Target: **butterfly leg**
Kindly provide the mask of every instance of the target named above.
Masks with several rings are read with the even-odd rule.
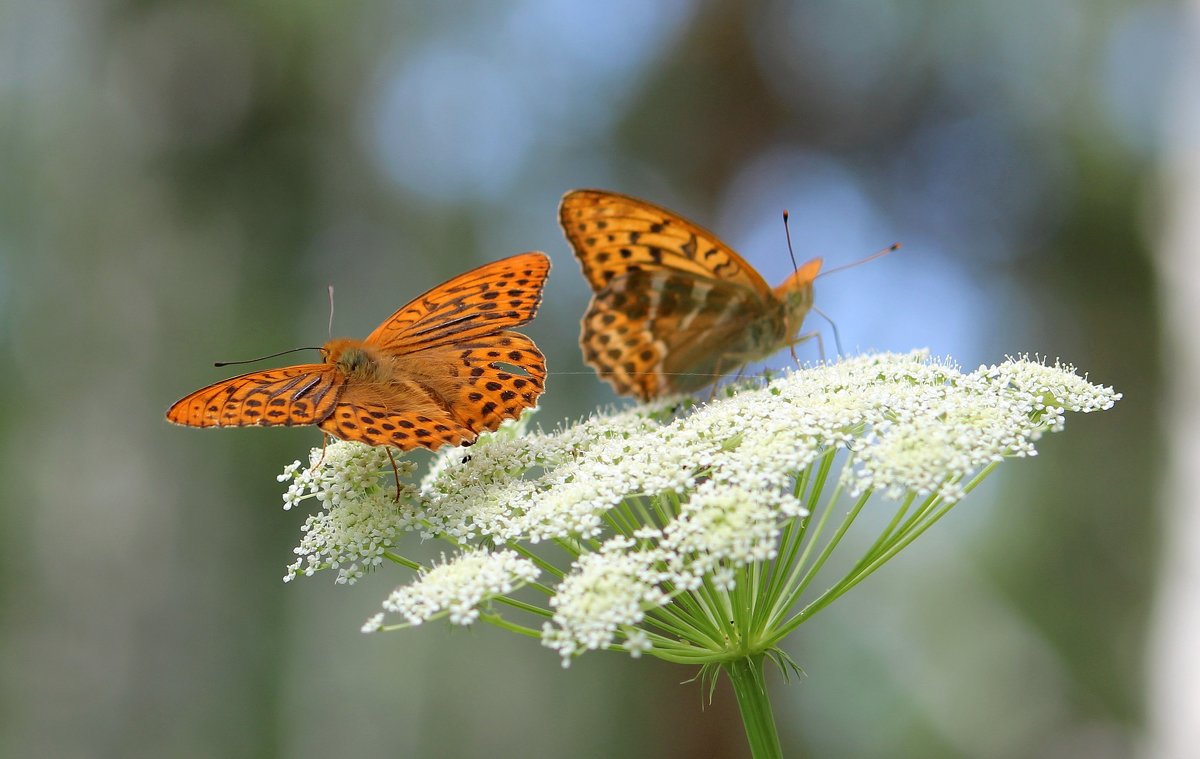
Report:
[[[825,319],[829,324],[832,329],[836,348],[839,358],[844,356],[840,335],[836,322],[826,314],[814,305],[812,308],[813,312]]]
[[[715,397],[720,383],[721,373],[721,366],[724,356],[719,356],[714,366],[713,376],[714,378],[708,400],[711,404]]]
[[[826,358],[821,334],[817,330],[799,335],[787,344],[798,369],[802,365],[795,351],[795,346],[811,339],[815,339],[817,343],[820,360],[825,363]]]
[[[390,462],[393,469],[396,491],[395,490],[394,502],[397,503],[400,501],[400,490],[398,468],[390,447],[384,445],[384,448],[387,453]]]
[[[329,435],[324,433],[322,435],[322,449],[321,454],[316,464],[310,467],[310,471],[314,471],[320,468],[323,462],[326,452]]]

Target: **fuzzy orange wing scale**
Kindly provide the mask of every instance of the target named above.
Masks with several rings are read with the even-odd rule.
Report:
[[[315,424],[330,414],[347,379],[335,366],[328,364],[309,364],[249,373],[205,387],[177,401],[167,412],[167,420],[178,424],[197,427],[218,427],[300,425]]]

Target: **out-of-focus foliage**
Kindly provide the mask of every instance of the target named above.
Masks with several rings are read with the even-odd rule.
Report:
[[[1174,5],[1126,2],[649,2],[561,3],[103,2],[15,0],[0,11],[0,383],[5,491],[0,511],[0,753],[13,756],[744,755],[732,694],[720,689],[712,706],[670,666],[601,655],[564,672],[543,648],[486,630],[363,637],[357,627],[391,588],[374,577],[347,592],[320,581],[280,583],[302,516],[282,512],[274,473],[318,440],[311,430],[194,431],[168,427],[161,413],[176,396],[226,375],[208,365],[326,339],[325,284],[337,286],[336,332],[360,337],[409,297],[465,268],[531,248],[555,259],[542,316],[527,329],[550,358],[541,420],[577,415],[612,397],[582,363],[575,342],[587,291],[556,225],[556,200],[569,187],[596,186],[647,197],[710,226],[775,283],[790,271],[779,213],[789,208],[799,254],[842,264],[901,240],[901,253],[818,282],[816,303],[836,320],[847,350],[928,348],[972,366],[1023,350],[1064,357],[1126,394],[1118,410],[1077,425],[990,484],[988,492],[794,640],[807,680],[777,687],[777,718],[791,754],[818,756],[1121,756],[1131,751],[1144,719],[1141,683],[1145,621],[1155,561],[1156,317],[1147,252],[1158,218],[1149,172],[1158,149],[1164,89],[1183,38]]]

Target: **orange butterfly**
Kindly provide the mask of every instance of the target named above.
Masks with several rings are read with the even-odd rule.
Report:
[[[645,201],[617,193],[587,189],[568,192],[560,203],[560,223],[594,293],[582,321],[580,343],[586,362],[620,394],[646,400],[673,393],[694,391],[716,381],[720,375],[805,340],[796,335],[813,303],[812,283],[821,269],[822,259],[811,259],[773,290],[745,260],[710,232],[672,212]]]
[[[208,386],[179,400],[165,414],[169,422],[198,427],[313,425],[340,439],[407,450],[473,442],[480,432],[495,430],[504,420],[518,417],[524,409],[534,406],[544,388],[545,358],[530,338],[507,329],[528,323],[537,313],[551,262],[543,253],[529,252],[481,266],[434,288],[399,309],[364,340],[334,338],[323,346],[324,362],[249,373]]]

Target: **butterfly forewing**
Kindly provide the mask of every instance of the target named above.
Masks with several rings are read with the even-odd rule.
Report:
[[[598,190],[575,190],[566,194],[560,205],[560,223],[580,262],[585,277],[594,290],[599,290],[615,278],[629,271],[666,269],[710,277],[751,289],[765,297],[771,290],[760,275],[735,252],[707,230],[661,207],[632,197]]]
[[[167,412],[167,419],[177,424],[200,427],[302,425],[315,424],[330,414],[346,379],[334,366],[327,364],[310,364],[250,373],[214,384],[193,393],[176,402]]]
[[[524,324],[534,318],[541,301],[541,293],[551,264],[545,254],[530,252],[487,264],[458,276],[425,293],[399,309],[366,338],[367,343],[398,352],[411,352],[479,337]]]

